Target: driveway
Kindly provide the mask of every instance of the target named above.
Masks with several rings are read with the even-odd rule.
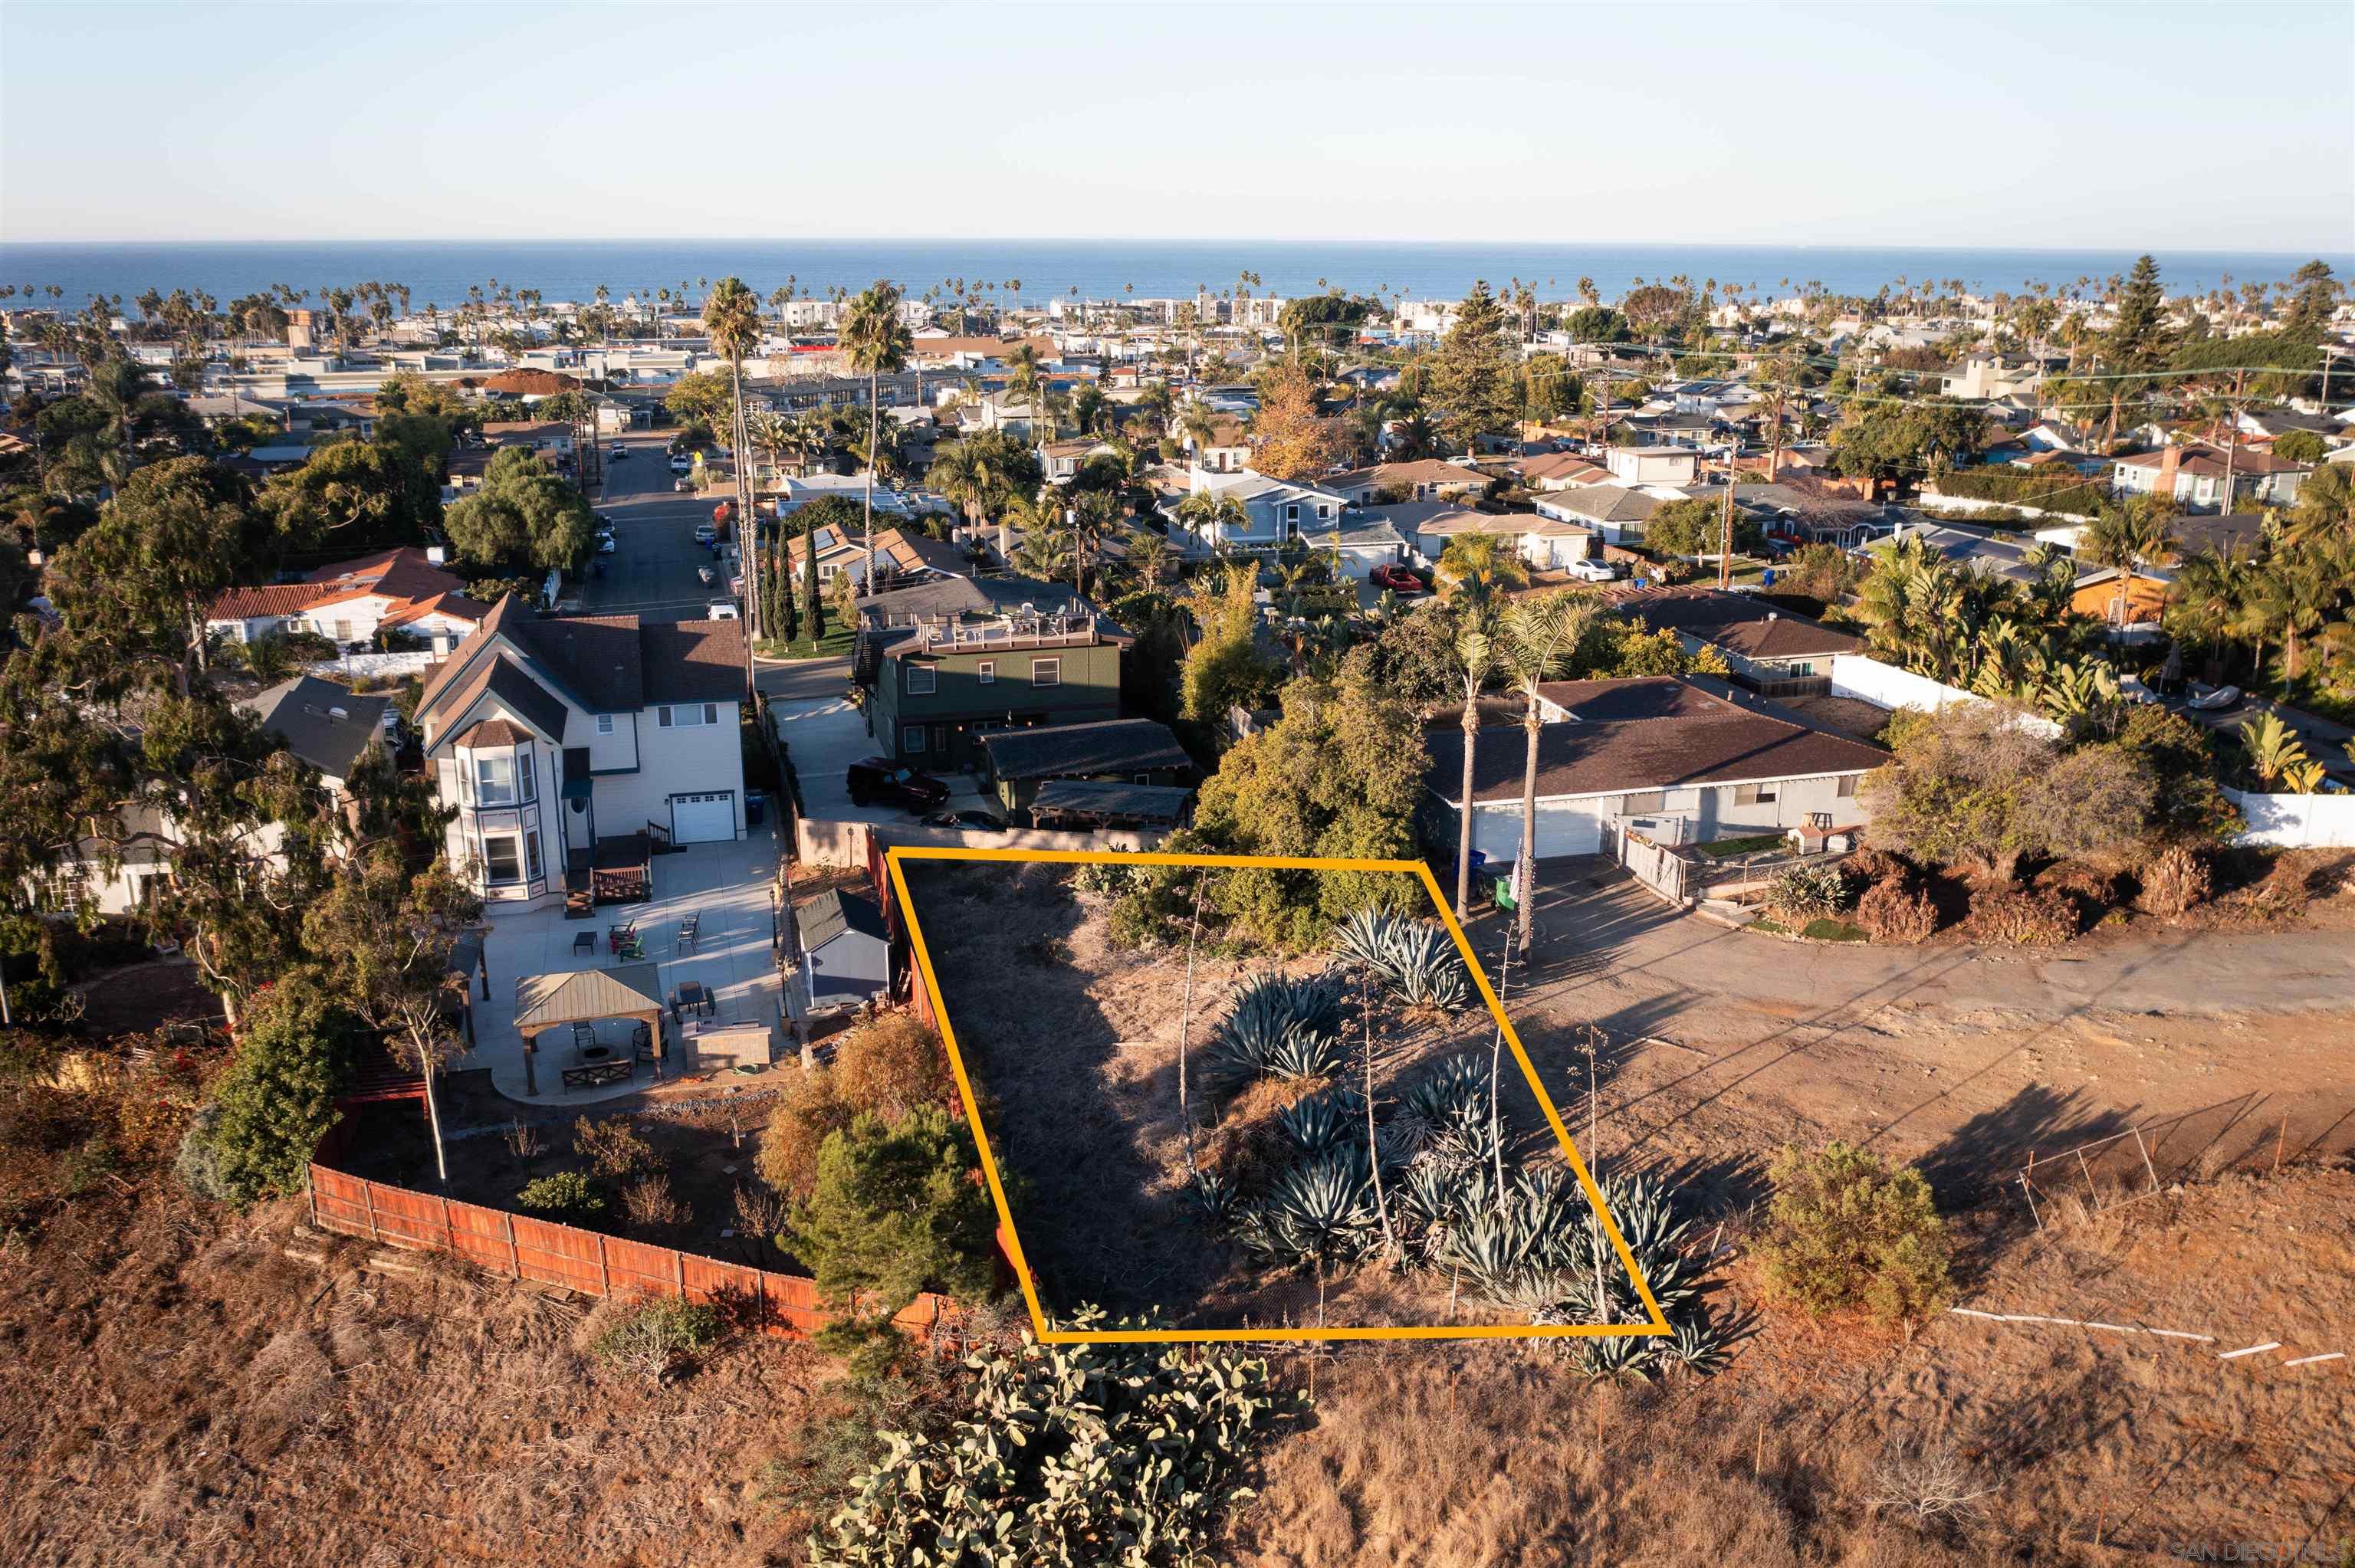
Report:
[[[762,663],[755,676],[762,690],[770,694],[773,726],[794,765],[805,812],[814,820],[905,824],[915,821],[914,814],[893,806],[855,806],[847,794],[847,773],[851,764],[877,753],[878,742],[868,732],[865,715],[847,696],[850,670],[848,658]],[[996,800],[982,794],[969,775],[942,775],[954,792],[943,810],[998,810]]]

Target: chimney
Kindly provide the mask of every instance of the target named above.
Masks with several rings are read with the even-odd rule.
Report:
[[[2169,499],[2173,499],[2181,457],[2181,448],[2171,441],[2164,449],[2160,468],[2154,493]]]
[[[1010,565],[1011,559],[1010,526],[1002,518],[997,526],[997,549],[1002,565]]]

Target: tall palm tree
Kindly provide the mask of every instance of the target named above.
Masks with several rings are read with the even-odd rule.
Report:
[[[1496,662],[1493,645],[1487,633],[1474,628],[1460,633],[1454,647],[1453,673],[1461,683],[1464,697],[1461,717],[1464,752],[1460,787],[1455,913],[1459,921],[1469,919],[1470,872],[1474,836],[1476,740],[1479,727],[1478,698]]]
[[[1591,596],[1580,590],[1566,589],[1546,594],[1523,596],[1509,602],[1503,611],[1496,648],[1509,682],[1523,698],[1526,748],[1522,797],[1517,942],[1524,956],[1531,946],[1535,879],[1536,791],[1541,726],[1540,685],[1560,674],[1594,619],[1597,606]]]
[[[870,376],[868,452],[875,453],[879,444],[879,376],[902,370],[912,349],[912,336],[900,314],[902,291],[889,281],[878,281],[852,301],[838,340],[853,368]],[[873,583],[874,561],[872,503],[876,463],[868,462],[864,501],[865,581]]]
[[[2083,538],[2083,553],[2098,566],[2115,568],[2119,574],[2119,591],[2114,599],[2120,626],[2131,613],[2137,566],[2161,566],[2171,554],[2174,543],[2167,504],[2158,498],[2147,498],[2156,504],[2139,501],[2116,511],[2105,513],[2094,521]]]
[[[702,321],[714,350],[727,360],[730,367],[731,439],[737,490],[737,514],[752,545],[757,545],[758,524],[751,513],[749,485],[748,437],[741,384],[741,362],[760,339],[761,326],[759,300],[740,279],[730,274],[707,295]],[[762,634],[756,548],[746,548],[742,555],[747,575],[746,609],[751,618],[747,644],[747,680],[751,678],[751,646]]]

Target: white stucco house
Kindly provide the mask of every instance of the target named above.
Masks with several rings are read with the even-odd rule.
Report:
[[[416,710],[426,758],[442,803],[457,809],[445,844],[451,860],[487,899],[528,902],[562,897],[569,874],[585,878],[602,842],[644,839],[681,844],[740,838],[745,831],[740,711],[745,697],[745,650],[738,620],[641,624],[636,615],[535,617],[510,595],[430,678]]]
[[[439,550],[404,547],[322,567],[302,582],[227,589],[207,611],[207,631],[215,638],[244,644],[287,631],[314,632],[342,646],[371,643],[380,630],[394,630],[421,639],[439,653],[448,653],[478,627],[491,608],[464,596],[465,581],[443,567]]]

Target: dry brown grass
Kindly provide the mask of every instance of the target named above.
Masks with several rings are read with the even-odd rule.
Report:
[[[417,1256],[418,1276],[353,1274],[359,1246],[340,1242],[326,1271],[283,1255],[293,1204],[238,1221],[179,1195],[157,1180],[133,1200],[111,1189],[54,1216],[23,1265],[0,1271],[0,1562],[65,1568],[161,1565],[501,1563],[751,1565],[794,1548],[784,1520],[755,1499],[761,1468],[794,1439],[826,1364],[811,1351],[771,1339],[731,1341],[687,1379],[664,1387],[599,1366],[581,1355],[583,1308]]]
[[[2338,1552],[2355,1469],[2354,1378],[2344,1362],[2286,1369],[2269,1356],[2221,1363],[2212,1346],[1942,1317],[1913,1335],[1773,1315],[1719,1378],[1627,1388],[1581,1384],[1540,1351],[1503,1347],[1353,1347],[1320,1367],[1315,1424],[1270,1455],[1260,1496],[1232,1521],[1233,1561],[1261,1568],[1544,1564],[2080,1564],[2096,1568],[2167,1560],[2174,1543],[2316,1540]],[[2213,1332],[2237,1345],[2278,1338],[2302,1352],[2355,1347],[2344,1287],[2355,1270],[2355,1177],[2344,1170],[2232,1179],[2125,1209],[2055,1216],[2048,1234],[1976,1231],[1969,1305]],[[1736,1268],[1732,1295],[1753,1300],[1747,1267]]]

